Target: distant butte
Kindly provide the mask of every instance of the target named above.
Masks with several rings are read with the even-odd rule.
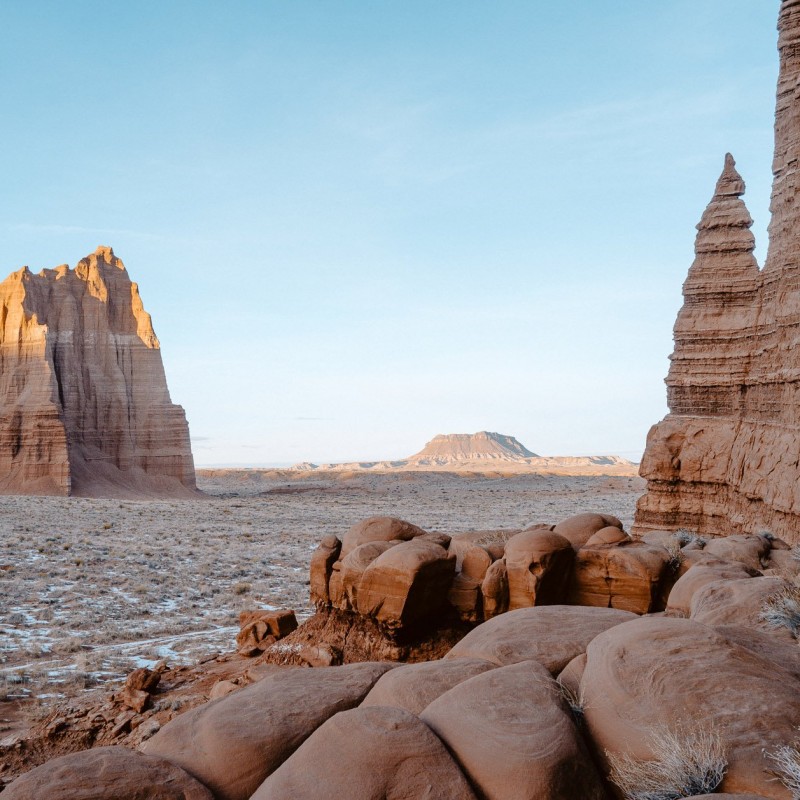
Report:
[[[518,461],[522,459],[537,457],[537,455],[526,448],[515,437],[492,432],[483,431],[473,434],[455,434],[437,435],[418,453],[408,458],[408,462],[422,465],[433,464],[443,465],[454,462],[473,461]]]
[[[571,476],[590,475],[616,475],[635,476],[638,468],[632,462],[614,455],[545,457],[533,453],[512,436],[485,431],[473,434],[453,434],[437,435],[419,452],[404,459],[369,462],[355,462],[319,465],[308,462],[298,463],[291,468],[294,472],[345,471],[368,471],[375,472],[414,471],[527,473]]]
[[[110,247],[100,247],[71,270],[66,264],[34,274],[25,266],[0,283],[0,493],[110,497],[190,497],[197,494],[188,427],[183,409],[170,401],[159,344],[134,282]]]

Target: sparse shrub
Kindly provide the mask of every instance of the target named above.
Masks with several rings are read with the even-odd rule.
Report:
[[[616,755],[606,752],[611,768],[610,778],[621,791],[626,800],[672,800],[712,793],[721,784],[727,766],[727,762],[720,739],[716,731],[696,728],[672,731],[664,727],[653,731],[651,735],[651,746],[656,759],[649,761],[640,761],[627,754]]]
[[[787,585],[764,601],[759,617],[771,626],[776,628],[787,627],[795,637],[800,633],[800,588],[796,585]]]
[[[707,540],[698,534],[685,529],[680,529],[675,532],[675,537],[682,547],[691,543],[696,543],[701,549],[706,545]]]
[[[58,654],[66,654],[80,651],[82,647],[82,642],[80,638],[74,636],[55,642],[52,646],[52,652]]]
[[[796,742],[795,745],[784,745],[779,747],[773,752],[766,755],[776,764],[776,771],[782,783],[792,793],[792,800],[800,800],[800,751]]]
[[[252,587],[250,583],[244,582],[238,582],[233,586],[233,590],[235,594],[240,595],[246,594],[250,592]]]
[[[681,541],[677,538],[668,541],[665,547],[669,555],[669,559],[667,563],[668,568],[674,572],[678,572],[684,560],[684,556],[682,550]]]
[[[696,534],[693,533],[686,529],[680,529],[675,532],[675,540],[682,546],[690,543],[696,538]]]

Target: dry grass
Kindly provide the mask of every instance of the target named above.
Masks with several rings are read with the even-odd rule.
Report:
[[[719,736],[715,731],[696,728],[673,731],[662,727],[651,734],[651,747],[656,757],[651,761],[639,761],[626,754],[617,755],[606,752],[611,768],[610,778],[621,791],[626,800],[672,800],[712,793],[721,783],[725,773],[727,763]]]
[[[792,793],[792,800],[800,800],[800,751],[796,742],[795,745],[784,745],[779,747],[774,751],[767,754],[776,766],[776,773],[783,784]]]
[[[800,587],[795,584],[788,584],[779,591],[772,595],[765,601],[759,617],[773,627],[778,628],[787,627],[795,637],[800,633]]]

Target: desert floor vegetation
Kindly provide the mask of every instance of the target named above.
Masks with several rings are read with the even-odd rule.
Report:
[[[800,741],[792,745],[787,744],[778,748],[773,752],[768,754],[775,766],[775,770],[779,778],[786,788],[791,792],[792,800],[800,800]]]
[[[760,616],[769,626],[777,628],[786,627],[796,638],[800,633],[800,585],[791,582],[767,599],[762,608]]]
[[[715,731],[697,728],[674,730],[659,727],[650,734],[650,745],[655,757],[651,760],[639,760],[628,754],[607,754],[611,769],[610,777],[622,793],[625,800],[673,800],[712,793],[721,783],[728,765],[719,736]]]

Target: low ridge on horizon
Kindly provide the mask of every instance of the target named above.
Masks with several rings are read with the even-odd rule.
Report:
[[[528,449],[513,436],[484,430],[473,434],[440,434],[435,436],[418,452],[403,459],[391,460],[327,463],[299,462],[288,468],[291,472],[362,471],[382,472],[405,471],[431,471],[500,472],[571,475],[619,475],[634,476],[638,474],[637,464],[615,455],[565,456],[541,456]]]

